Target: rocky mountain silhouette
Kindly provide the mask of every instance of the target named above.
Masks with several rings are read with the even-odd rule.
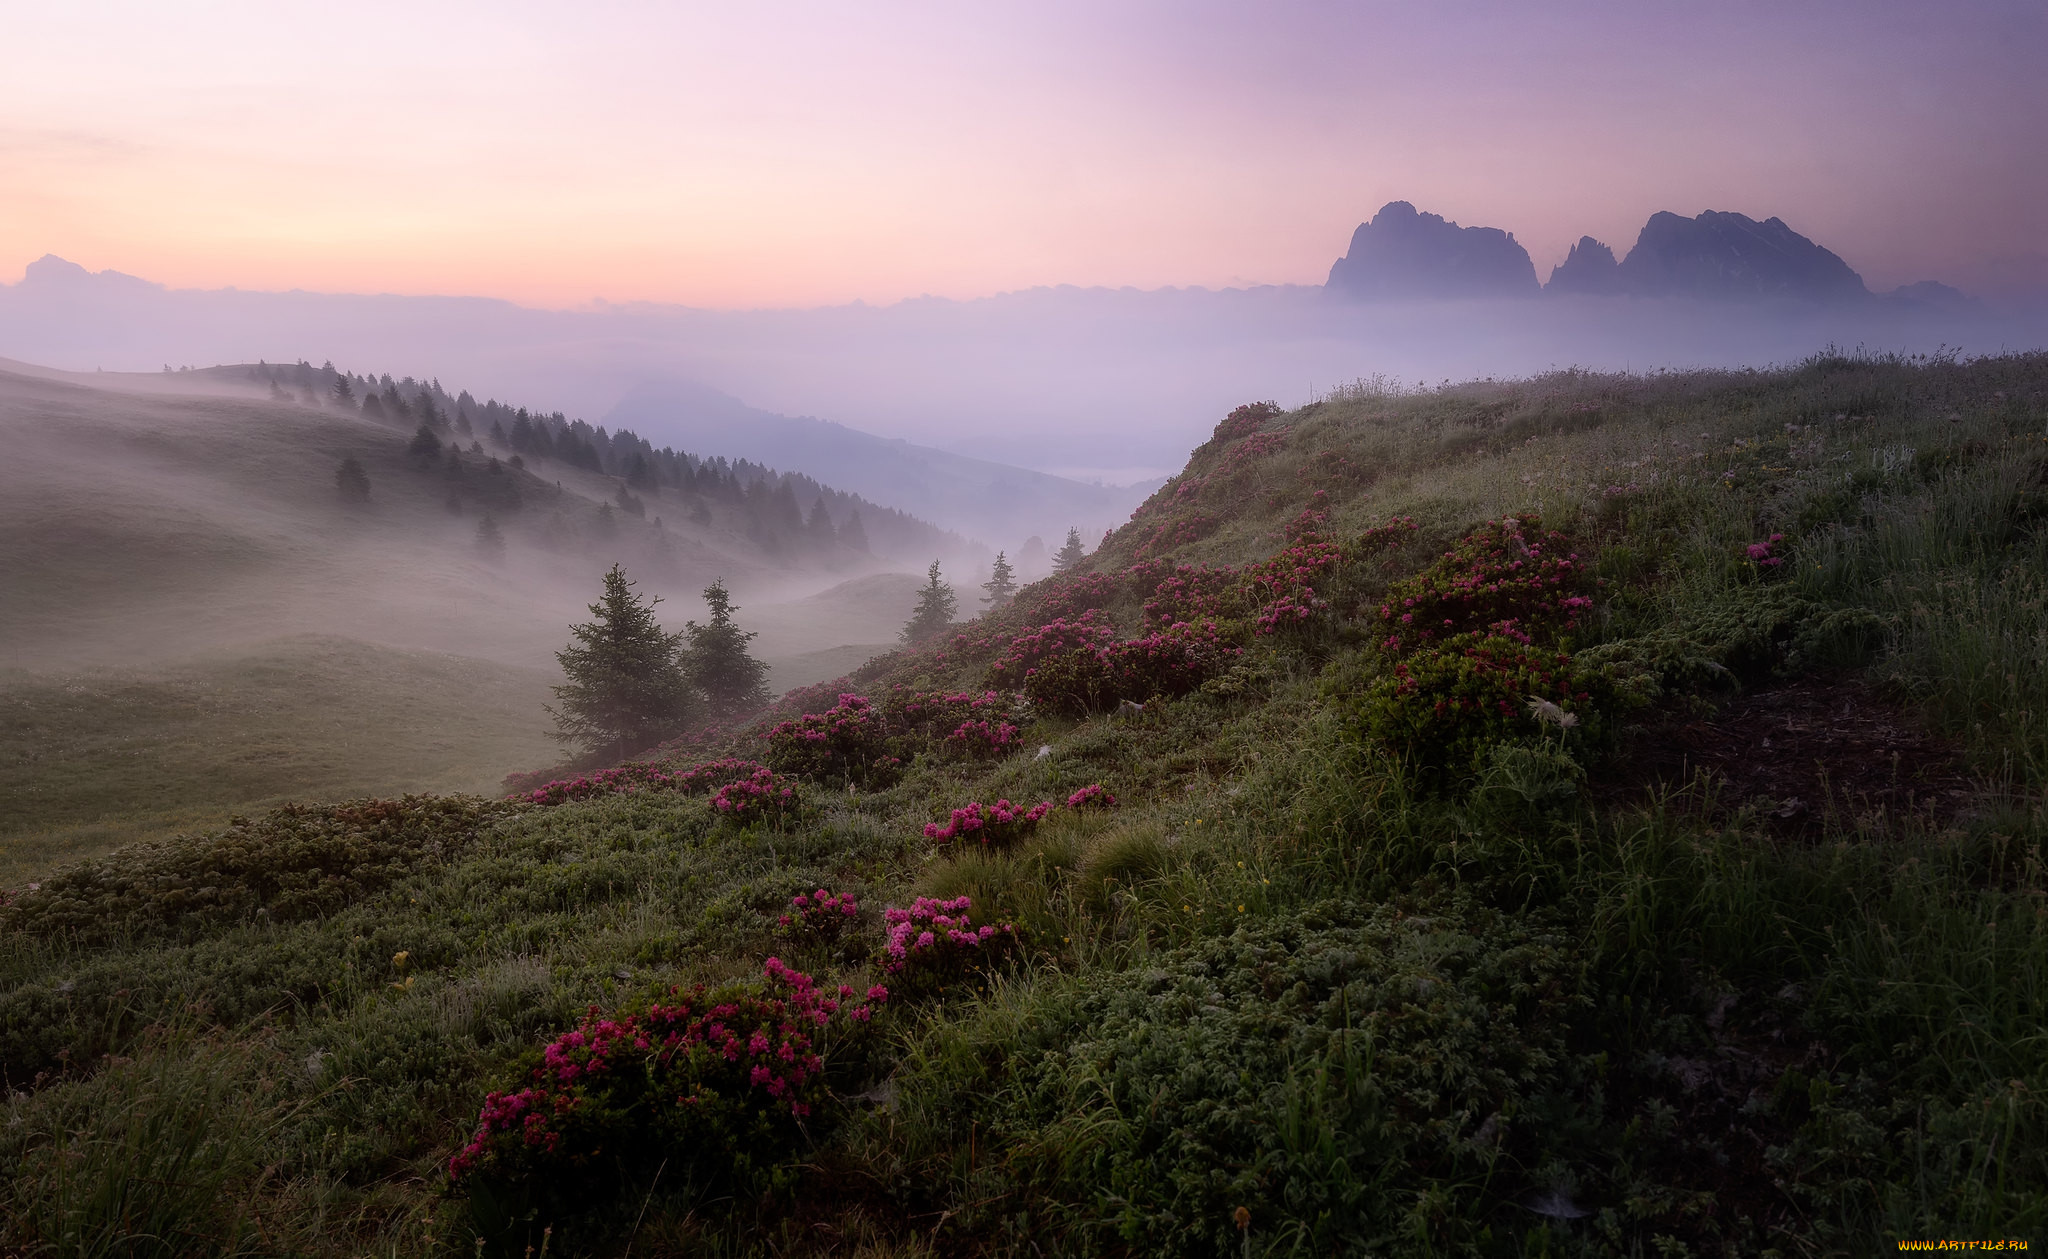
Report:
[[[1583,236],[1572,248],[1564,263],[1553,268],[1550,278],[1544,287],[1546,292],[1607,295],[1623,292],[1623,283],[1617,259],[1609,246],[1589,236]]]
[[[1862,278],[1839,257],[1774,217],[1760,222],[1736,212],[1706,211],[1690,219],[1667,211],[1652,214],[1626,258],[1615,268],[1620,291],[1636,295],[1748,299],[1785,298],[1813,301],[1861,300],[1869,295]]]
[[[1533,295],[1540,291],[1531,257],[1509,232],[1489,227],[1463,227],[1438,215],[1418,212],[1410,202],[1394,201],[1381,208],[1371,221],[1358,225],[1345,256],[1333,263],[1325,289],[1354,298],[1453,298]]]

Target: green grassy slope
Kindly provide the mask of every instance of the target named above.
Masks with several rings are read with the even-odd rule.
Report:
[[[23,1249],[179,1253],[974,1255],[1854,1255],[1917,1238],[2038,1238],[2048,1216],[2048,923],[2043,811],[2048,357],[1963,363],[1819,359],[1788,371],[1625,378],[1571,374],[1236,415],[1090,563],[943,643],[882,658],[787,708],[821,713],[843,688],[874,698],[816,743],[754,731],[664,770],[729,753],[771,761],[793,794],[765,816],[646,773],[519,803],[443,799],[299,810],[74,867],[0,907],[0,1068],[7,1078],[5,1242]],[[917,943],[892,971],[880,908],[966,895],[974,922],[1015,927],[974,946]],[[968,802],[1065,800],[1094,783],[1118,797],[1114,808],[1060,807],[1007,845],[925,837]],[[671,1057],[634,1039],[689,1002],[762,1041]],[[802,991],[760,975],[772,955],[849,994],[823,1021],[744,1013]],[[1007,696],[932,724],[909,692],[973,693],[1020,678],[1032,706]],[[861,903],[834,928],[786,925],[793,895],[825,886]],[[1021,727],[987,758],[953,724],[965,713],[1010,713]],[[769,1047],[802,1031],[823,1057],[801,1080]],[[1027,677],[1006,658],[1098,632],[1120,645],[1045,654]],[[486,1105],[511,1127],[449,1178]],[[1459,585],[1486,546],[1500,566]]]
[[[164,668],[0,677],[0,756],[10,787],[0,799],[0,884],[24,883],[57,864],[165,833],[219,826],[232,813],[258,811],[289,800],[321,800],[375,793],[490,791],[508,770],[550,763],[561,751],[544,733],[548,678],[539,672],[456,657],[382,649],[344,640],[308,637]]]

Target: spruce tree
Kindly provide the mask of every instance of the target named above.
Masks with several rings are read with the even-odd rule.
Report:
[[[571,627],[573,643],[556,654],[567,682],[552,689],[559,705],[546,708],[556,722],[555,739],[619,759],[680,733],[688,726],[695,697],[680,658],[683,635],[663,632],[652,609],[661,600],[637,595],[617,563],[606,573],[601,600],[589,606],[593,621]]]
[[[355,403],[352,385],[349,377],[345,374],[337,374],[332,390],[332,398],[336,405],[354,409]]]
[[[1007,562],[1005,553],[1000,551],[993,562],[991,579],[980,587],[987,593],[981,601],[990,605],[992,610],[1001,608],[1013,599],[1018,588],[1011,565]]]
[[[492,515],[487,513],[479,523],[475,537],[475,547],[479,556],[487,562],[495,563],[503,559],[506,551],[506,545],[503,533]]]
[[[750,656],[746,645],[757,634],[739,629],[731,617],[736,610],[720,578],[702,591],[711,615],[708,625],[688,622],[684,632],[688,644],[684,653],[689,678],[703,697],[713,722],[730,722],[749,715],[767,704],[771,696],[766,681],[768,666]]]
[[[354,457],[346,457],[340,465],[335,477],[337,491],[343,502],[353,506],[366,504],[370,496],[370,484],[362,465]]]
[[[901,632],[901,640],[912,645],[926,641],[942,632],[952,624],[957,602],[955,594],[940,576],[940,561],[935,559],[929,567],[927,584],[920,589],[917,606]]]
[[[442,446],[439,440],[427,425],[423,423],[418,428],[408,447],[408,453],[417,456],[430,457],[438,457]]]
[[[1070,527],[1066,541],[1053,557],[1053,568],[1055,573],[1065,573],[1080,563],[1085,557],[1085,551],[1077,528]]]
[[[866,553],[870,552],[870,545],[860,517],[860,512],[856,509],[851,511],[839,531],[839,539],[844,545],[857,552]]]

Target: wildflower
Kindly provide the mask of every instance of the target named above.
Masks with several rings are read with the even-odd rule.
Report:
[[[1537,697],[1530,697],[1527,701],[1532,716],[1540,722],[1557,726],[1561,729],[1568,729],[1579,725],[1579,720],[1576,714],[1563,709],[1551,701]]]

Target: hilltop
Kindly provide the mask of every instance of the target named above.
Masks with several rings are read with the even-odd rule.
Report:
[[[74,867],[7,893],[0,929],[19,949],[0,999],[10,1244],[62,1246],[119,1227],[206,1251],[637,1254],[1861,1254],[1919,1237],[2026,1237],[2048,1218],[2045,881],[2042,589],[2048,588],[2048,356],[1915,360],[1828,354],[1777,371],[1551,375],[1415,391],[1359,387],[1303,408],[1241,405],[1093,555],[944,638],[783,696],[757,723],[500,799],[414,797],[297,808]]]

